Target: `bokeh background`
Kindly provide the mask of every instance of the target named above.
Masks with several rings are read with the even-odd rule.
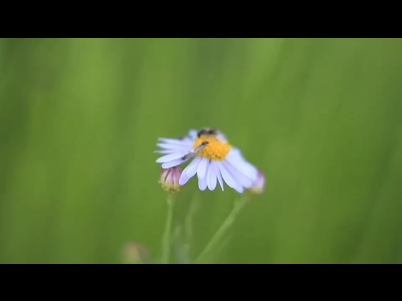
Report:
[[[402,40],[390,39],[0,39],[0,129],[1,133],[0,164],[0,263],[123,263],[128,244],[139,245],[150,258],[158,258],[166,219],[166,195],[159,185],[160,166],[154,162],[158,156],[154,153],[158,137],[178,137],[205,126],[220,128],[235,146],[241,148],[247,159],[264,171],[267,177],[266,192],[248,204],[240,214],[223,247],[209,262],[220,263],[402,263],[402,120]],[[175,204],[174,227],[184,227],[191,204],[197,204],[193,217],[193,233],[189,252],[190,260],[199,253],[228,214],[239,195],[232,189],[200,192],[194,179],[178,197]],[[183,260],[174,251],[172,262]]]

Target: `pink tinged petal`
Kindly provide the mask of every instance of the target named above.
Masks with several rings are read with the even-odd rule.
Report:
[[[263,193],[263,192],[265,189],[266,181],[264,173],[261,171],[259,171],[259,174],[258,179],[254,184],[254,185],[251,189],[252,192],[259,194]]]
[[[162,169],[161,174],[161,182],[163,189],[167,190],[168,191],[176,191],[180,190],[180,186],[178,183],[182,170],[178,167],[173,167],[175,168],[166,169]]]
[[[182,164],[183,162],[184,164],[184,161],[180,159],[175,159],[177,160],[170,161],[162,164],[161,167],[164,169],[168,169]]]
[[[189,179],[193,177],[196,173],[199,165],[202,159],[200,158],[195,158],[183,171],[180,178],[179,183],[181,185],[183,185],[188,182]]]
[[[176,152],[175,153],[166,155],[161,157],[156,160],[156,163],[165,163],[174,160],[180,159],[182,158],[184,154]]]
[[[174,171],[170,170],[166,178],[166,183],[170,186],[174,185],[173,184],[173,172]]]
[[[166,176],[165,181],[167,185],[172,185],[172,172],[170,171],[168,171]]]
[[[162,170],[161,177],[161,182],[164,183],[166,182],[166,179],[168,175],[168,171],[166,170]]]
[[[211,162],[209,166],[209,170],[207,178],[208,180],[208,187],[210,191],[215,190],[217,182],[217,167],[215,166],[215,162]]]
[[[175,186],[179,186],[179,180],[181,175],[181,171],[179,169],[175,169],[174,171],[173,180]]]
[[[197,170],[197,174],[199,179],[204,179],[206,174],[207,169],[209,162],[209,160],[205,158],[202,158],[200,162]]]

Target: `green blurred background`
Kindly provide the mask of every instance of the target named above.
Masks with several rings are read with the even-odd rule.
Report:
[[[159,257],[166,216],[166,195],[159,185],[160,166],[154,162],[159,156],[154,153],[158,137],[178,137],[193,129],[209,126],[221,129],[235,146],[241,148],[247,159],[267,173],[267,186],[264,195],[254,199],[241,213],[224,248],[210,262],[227,263],[402,263],[402,139],[402,84],[402,40],[385,39],[1,39],[0,43],[1,165],[0,198],[0,263],[119,263],[124,261],[124,247],[129,242],[141,244],[153,258]],[[173,226],[182,226],[194,197],[199,207],[194,216],[194,232],[190,253],[194,257],[199,253],[230,211],[238,194],[232,190],[199,192],[194,178],[176,200]]]

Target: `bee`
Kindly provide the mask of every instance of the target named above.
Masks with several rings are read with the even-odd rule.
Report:
[[[204,128],[197,132],[197,137],[202,139],[203,138],[217,140],[224,143],[228,142],[226,137],[220,130],[211,128]]]
[[[204,128],[200,130],[197,134],[198,138],[201,138],[203,136],[215,136],[219,134],[218,130],[209,128]]]

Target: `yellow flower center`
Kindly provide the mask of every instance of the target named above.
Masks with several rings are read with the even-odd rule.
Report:
[[[210,143],[196,155],[200,157],[209,158],[207,159],[213,160],[217,160],[221,161],[225,160],[231,149],[231,145],[228,143],[221,141],[215,137],[213,136],[202,136],[196,140],[194,144],[194,148],[196,148],[206,141]]]

